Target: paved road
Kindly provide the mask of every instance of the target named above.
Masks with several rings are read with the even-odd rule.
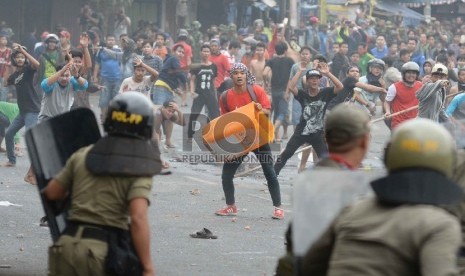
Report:
[[[272,275],[278,258],[285,253],[284,233],[292,215],[291,196],[293,179],[296,175],[298,158],[294,156],[283,170],[280,177],[283,206],[286,211],[286,218],[282,221],[271,220],[271,216],[273,209],[267,187],[263,184],[265,180],[260,170],[252,174],[236,180],[236,199],[239,212],[236,220],[215,216],[214,211],[225,205],[221,184],[221,166],[212,164],[178,162],[184,155],[181,151],[182,131],[176,127],[174,136],[178,149],[163,153],[171,163],[171,175],[155,177],[150,210],[151,238],[152,254],[158,275]],[[37,188],[24,182],[23,177],[29,165],[27,154],[23,157],[19,157],[16,168],[0,168],[0,203],[7,201],[21,206],[0,206],[0,275],[47,275],[47,248],[51,242],[48,228],[40,227],[39,220],[43,213],[38,194]],[[364,166],[369,169],[381,167],[382,150],[389,133],[384,124],[378,123],[372,127],[372,144]],[[189,234],[203,228],[204,226],[219,236],[217,240],[192,239]],[[0,154],[0,162],[6,161],[6,154]],[[96,103],[94,96],[91,102]]]

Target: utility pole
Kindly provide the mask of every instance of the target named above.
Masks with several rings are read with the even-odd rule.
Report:
[[[425,7],[424,6],[424,11],[425,21],[429,24],[431,21],[431,0],[426,0]]]
[[[300,3],[298,3],[298,0],[290,0],[290,8],[289,13],[290,23],[289,23],[292,28],[297,28],[299,24],[300,20]]]
[[[320,0],[318,1],[319,11],[319,19],[321,24],[326,24],[327,22],[327,1],[325,0]]]

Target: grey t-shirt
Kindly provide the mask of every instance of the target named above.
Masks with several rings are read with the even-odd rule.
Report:
[[[68,85],[63,87],[56,82],[49,86],[47,84],[47,79],[44,79],[41,84],[41,86],[44,92],[43,97],[41,103],[41,107],[39,115],[39,121],[44,119],[53,117],[69,111],[73,102],[74,98],[73,92],[78,91],[85,91],[88,86],[87,79],[82,87],[72,76]]]

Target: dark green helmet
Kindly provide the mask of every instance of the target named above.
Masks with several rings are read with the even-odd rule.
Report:
[[[385,160],[386,166],[389,172],[410,168],[427,168],[441,173],[447,176],[451,176],[454,167],[456,150],[454,140],[448,131],[443,126],[431,120],[418,118],[403,123],[393,131],[392,137],[385,154]]]
[[[152,102],[145,96],[139,92],[125,92],[113,98],[109,105],[106,118],[104,124],[104,129],[109,135],[120,136],[143,139],[149,139],[152,137],[153,127],[153,113]]]

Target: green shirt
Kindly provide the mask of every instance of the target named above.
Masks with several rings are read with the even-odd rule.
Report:
[[[70,157],[62,171],[54,178],[62,185],[64,189],[71,192],[71,206],[68,219],[74,221],[116,227],[127,230],[129,214],[128,212],[130,200],[137,198],[145,198],[150,202],[150,193],[152,185],[152,177],[133,177],[99,176],[93,174],[87,170],[85,163],[85,158],[92,145],[79,150]]]
[[[374,59],[374,56],[368,53],[366,53],[362,56],[361,56],[359,61],[358,64],[361,70],[360,75],[361,76],[366,76],[367,74],[367,68],[368,62],[372,59]]]
[[[0,102],[0,112],[6,116],[9,120],[11,123],[15,117],[16,118],[19,114],[19,108],[17,104],[16,103],[12,103],[1,101]]]
[[[9,119],[10,123],[19,115],[19,108],[17,104],[16,103],[12,103],[1,101],[0,102],[0,113],[1,113],[7,117]],[[15,143],[19,143],[20,137],[20,136],[19,132],[17,132],[14,139]]]

